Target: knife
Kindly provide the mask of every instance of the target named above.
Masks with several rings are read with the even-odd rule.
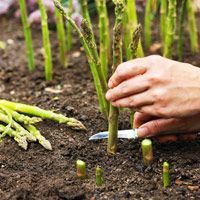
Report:
[[[134,139],[138,138],[137,131],[137,129],[130,129],[128,130],[119,130],[118,133],[118,138],[129,139]],[[108,131],[103,131],[105,132],[100,132],[96,134],[95,134],[88,139],[90,140],[96,140],[103,139],[107,139],[109,135]]]

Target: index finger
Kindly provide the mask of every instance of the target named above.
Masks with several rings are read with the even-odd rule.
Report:
[[[140,58],[126,62],[123,63],[118,66],[116,70],[111,77],[108,83],[108,87],[110,88],[114,88],[115,87],[123,81],[131,78],[135,76],[144,74],[146,72],[147,68],[146,66],[147,66],[146,58]]]

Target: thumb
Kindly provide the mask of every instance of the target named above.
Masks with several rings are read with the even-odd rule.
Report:
[[[160,134],[176,133],[177,124],[178,120],[173,118],[169,118],[171,119],[159,119],[150,121],[146,123],[139,127],[138,131],[137,129],[138,137],[144,138],[145,137],[149,137],[156,136]]]

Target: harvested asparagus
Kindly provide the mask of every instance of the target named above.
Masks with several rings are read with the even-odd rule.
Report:
[[[9,137],[14,137],[14,139],[18,144],[18,145],[24,149],[25,150],[27,150],[28,144],[28,143],[25,136],[20,136],[19,132],[16,131],[11,128],[7,131],[7,135],[11,136]],[[7,127],[6,127],[2,125],[0,125],[0,131],[1,133],[5,132]]]
[[[64,116],[65,115],[54,113],[55,112],[45,110],[38,107],[24,104],[20,103],[15,103],[10,101],[4,100],[0,100],[0,105],[6,106],[7,107],[12,110],[16,111],[20,113],[36,116],[45,119],[49,119],[57,122],[61,124],[64,124],[76,130],[86,130],[85,126],[79,121],[73,118],[69,118]]]
[[[37,129],[35,126],[31,125],[27,125],[23,126],[32,134],[33,134],[33,135],[44,148],[48,150],[52,150],[52,147],[49,141],[48,140],[47,141],[45,137],[41,135],[40,131],[38,130]]]
[[[11,127],[15,129],[16,129],[17,132],[20,132],[18,134],[23,137],[23,136],[26,137],[27,140],[31,142],[35,142],[36,140],[36,138],[30,133],[26,130],[19,124],[13,120],[12,119]],[[4,114],[1,111],[0,113],[0,121],[6,124],[9,124],[10,122],[9,117]]]

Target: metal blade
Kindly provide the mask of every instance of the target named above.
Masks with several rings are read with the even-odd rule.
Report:
[[[137,130],[135,129],[136,130],[132,129],[128,129],[130,130],[119,130],[118,133],[118,138],[127,139],[134,139],[138,138],[137,134]],[[96,140],[103,139],[107,139],[109,135],[108,131],[103,131],[105,132],[101,132],[94,135],[89,138],[89,140]]]

